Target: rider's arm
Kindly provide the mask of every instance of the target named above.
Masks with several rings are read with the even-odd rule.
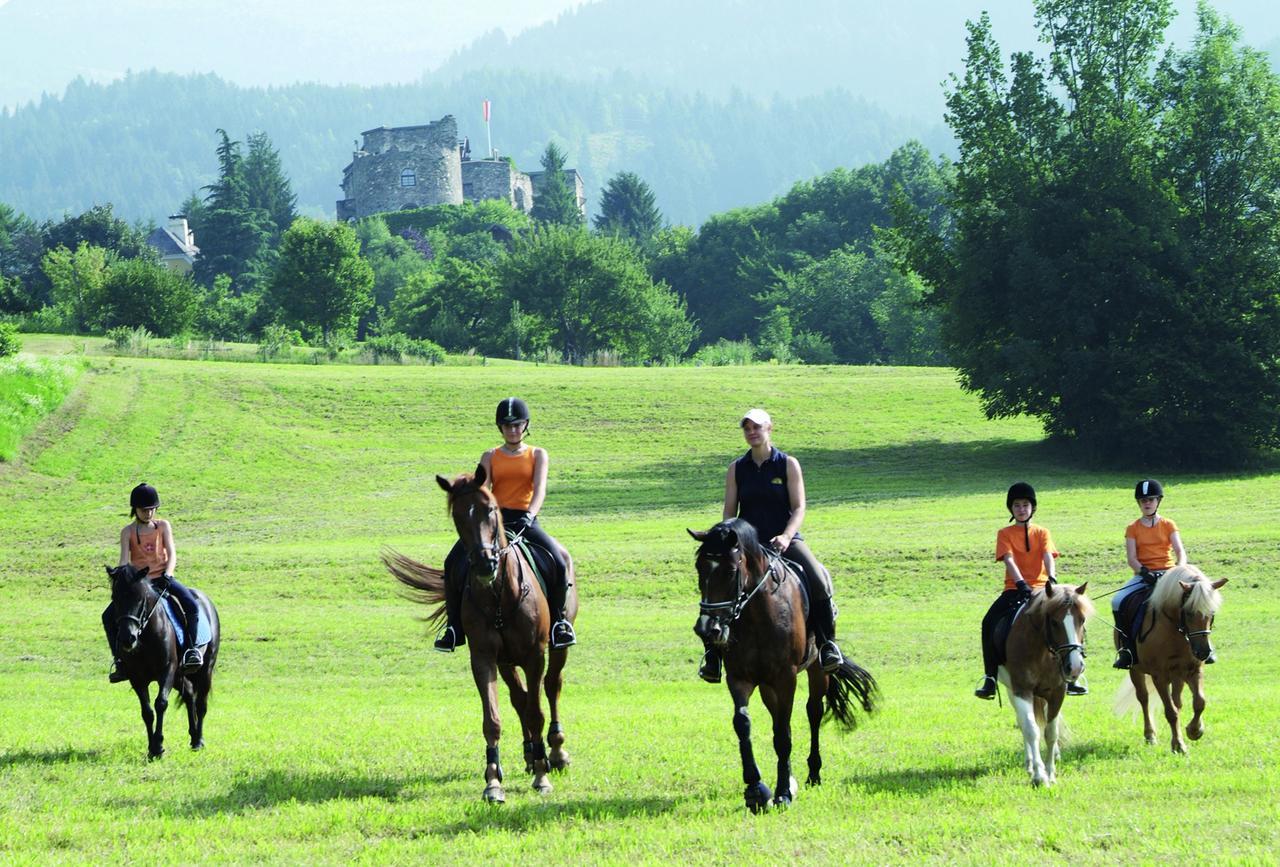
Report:
[[[726,477],[724,502],[722,516],[722,520],[728,520],[737,516],[738,512],[738,492],[735,473],[735,462],[729,465]]]
[[[491,461],[492,449],[484,452],[479,462],[480,467],[484,470],[486,478],[484,484],[488,489],[492,490],[492,466]]]
[[[1052,550],[1047,549],[1043,552],[1044,568],[1049,581],[1057,581],[1056,570],[1056,562]]]
[[[549,458],[546,450],[537,446],[534,450],[533,491],[528,510],[529,519],[533,520],[540,511],[546,494]]]
[[[1015,583],[1025,581],[1016,563],[1012,553],[1007,553],[1003,559],[1006,569],[1006,576]]]
[[[1187,557],[1186,552],[1181,540],[1179,532],[1176,531],[1171,534],[1170,543],[1176,558],[1176,565],[1187,565]]]
[[[164,573],[171,576],[175,574],[177,560],[176,551],[174,545],[171,527],[168,521],[157,521],[158,529],[162,534],[162,540],[168,553],[168,558],[166,564]]]
[[[776,537],[772,541],[779,551],[786,551],[795,535],[799,530],[804,518],[806,509],[806,499],[803,478],[799,462],[793,456],[788,456],[787,483],[791,514],[783,533]]]
[[[120,535],[120,561],[118,566],[124,566],[130,562],[130,554],[128,540],[128,534],[132,525],[128,525],[123,528]]]
[[[1127,561],[1130,569],[1133,574],[1138,574],[1144,565],[1138,560],[1136,550],[1136,540],[1130,536],[1125,538]]]

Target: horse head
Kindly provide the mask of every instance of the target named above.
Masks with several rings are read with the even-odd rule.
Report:
[[[491,583],[497,580],[500,563],[500,554],[505,542],[500,509],[491,493],[484,485],[486,474],[482,465],[478,465],[474,475],[462,474],[452,480],[436,475],[437,484],[448,494],[448,507],[459,536],[468,555],[471,574],[485,578]]]
[[[694,627],[695,634],[711,645],[724,647],[729,641],[731,625],[737,618],[755,590],[761,586],[766,568],[766,559],[753,526],[737,518],[719,523],[705,532],[686,531],[700,544],[695,561],[701,594],[699,615]]]
[[[1195,659],[1209,665],[1217,661],[1210,636],[1215,615],[1223,600],[1218,590],[1227,583],[1227,578],[1211,582],[1197,566],[1185,565],[1171,568],[1162,576],[1152,594],[1151,604],[1177,624],[1178,631],[1186,640]]]
[[[1043,632],[1047,647],[1057,660],[1061,677],[1068,683],[1073,683],[1083,674],[1085,666],[1084,656],[1085,628],[1086,619],[1094,613],[1092,602],[1084,595],[1087,588],[1087,582],[1076,587],[1051,582],[1045,585],[1036,608],[1044,620]]]
[[[125,564],[114,569],[105,567],[111,581],[112,604],[114,608],[118,647],[125,655],[134,653],[138,648],[142,632],[159,602],[159,598],[150,582],[146,580],[148,569]]]

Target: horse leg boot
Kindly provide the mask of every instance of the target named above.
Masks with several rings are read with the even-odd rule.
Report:
[[[450,552],[444,564],[445,578],[444,582],[446,623],[434,641],[434,649],[440,652],[453,652],[458,647],[465,645],[466,641],[461,625],[462,597],[467,565],[467,558],[459,541]]]

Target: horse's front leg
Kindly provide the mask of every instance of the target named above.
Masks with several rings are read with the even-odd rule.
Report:
[[[1164,706],[1166,720],[1171,730],[1171,748],[1173,752],[1186,755],[1187,749],[1181,735],[1179,720],[1180,682],[1176,687],[1173,681],[1169,679],[1158,679],[1155,684]]]
[[[1033,785],[1039,786],[1048,783],[1048,778],[1040,751],[1041,732],[1035,716],[1034,697],[1028,693],[1015,693],[1011,691],[1010,697],[1024,741],[1025,766]]]
[[[759,769],[754,758],[751,740],[751,726],[748,704],[755,687],[754,683],[731,676],[728,679],[728,687],[734,707],[733,726],[738,738],[745,786],[744,796],[747,807],[754,813],[767,809],[773,794],[762,781]]]
[[[132,680],[131,684],[139,701],[141,714],[147,734],[148,744],[148,757],[152,759],[159,758],[163,753],[163,746],[157,742],[155,730],[155,714],[151,706],[149,691],[149,683]]]
[[[565,736],[559,716],[558,702],[563,686],[563,670],[567,661],[568,647],[549,651],[549,660],[545,683],[545,690],[549,707],[549,724],[547,740],[550,750],[549,762],[552,770],[562,770],[570,764],[570,755],[563,747]]]
[[[1150,706],[1150,698],[1146,675],[1135,669],[1131,669],[1129,675],[1135,691],[1135,696],[1140,706],[1143,718],[1145,742],[1150,745],[1155,745],[1156,739],[1153,718]]]
[[[1047,702],[1045,711],[1046,719],[1044,730],[1044,752],[1047,757],[1045,761],[1046,784],[1051,785],[1056,782],[1056,763],[1060,756],[1059,743],[1062,701],[1065,697],[1065,691],[1059,696]]]
[[[808,719],[810,735],[810,751],[808,757],[808,773],[807,784],[812,785],[821,785],[820,773],[822,765],[820,749],[820,728],[824,711],[824,702],[829,678],[816,663],[808,667],[809,695],[806,705],[806,714]]]
[[[534,776],[532,786],[537,792],[545,794],[551,792],[553,787],[548,778],[550,767],[543,736],[545,717],[541,703],[542,684],[545,667],[545,659],[541,652],[534,652],[524,666],[528,687],[522,721],[526,734],[526,754],[532,758],[532,769]]]
[[[497,666],[492,656],[478,654],[473,646],[471,660],[473,677],[482,701],[482,729],[486,744],[486,761],[484,773],[485,786],[482,796],[488,803],[505,803],[505,793],[502,785],[503,775],[500,761],[499,748],[501,729],[496,690]]]
[[[773,729],[773,741],[777,762],[777,773],[773,805],[786,806],[792,803],[797,794],[798,786],[792,774],[790,758],[792,749],[791,729],[790,724],[795,694],[795,679],[786,672],[776,683],[761,686],[761,696],[772,717]]]
[[[175,672],[170,670],[158,684],[157,694],[154,705],[155,711],[155,728],[149,751],[149,757],[153,759],[160,758],[164,753],[164,743],[163,729],[164,719],[169,703],[169,694],[172,688]]]
[[[1186,729],[1187,737],[1194,741],[1200,739],[1204,731],[1204,724],[1202,718],[1206,703],[1203,688],[1203,667],[1197,666],[1193,673],[1186,680],[1192,696],[1193,717]]]
[[[532,760],[530,738],[530,732],[524,727],[525,717],[525,708],[527,700],[527,690],[519,672],[514,665],[506,664],[499,664],[498,673],[507,686],[511,703],[522,725],[522,738],[525,767],[526,772],[532,772]]]

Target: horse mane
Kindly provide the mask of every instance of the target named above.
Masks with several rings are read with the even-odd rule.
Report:
[[[1082,617],[1086,620],[1095,615],[1096,611],[1093,601],[1087,596],[1076,592],[1076,587],[1072,585],[1057,584],[1054,595],[1051,599],[1042,590],[1033,594],[1026,610],[1028,614],[1048,614],[1047,610],[1050,606],[1060,604],[1059,596],[1065,592],[1068,604],[1072,605],[1078,609]]]
[[[727,556],[736,546],[742,549],[748,573],[754,577],[764,574],[767,567],[767,559],[755,528],[745,520],[734,517],[716,524],[709,530],[698,553],[716,556]]]
[[[468,473],[461,473],[451,481],[446,500],[446,511],[451,511],[457,496],[469,493],[478,492],[487,502],[492,500],[492,494],[481,484],[476,484],[474,474]]]
[[[1198,567],[1189,564],[1169,568],[1158,581],[1152,593],[1151,604],[1159,610],[1167,610],[1179,608],[1184,605],[1182,583],[1187,583],[1193,586],[1185,604],[1193,612],[1208,616],[1215,615],[1222,602],[1221,594]]]

